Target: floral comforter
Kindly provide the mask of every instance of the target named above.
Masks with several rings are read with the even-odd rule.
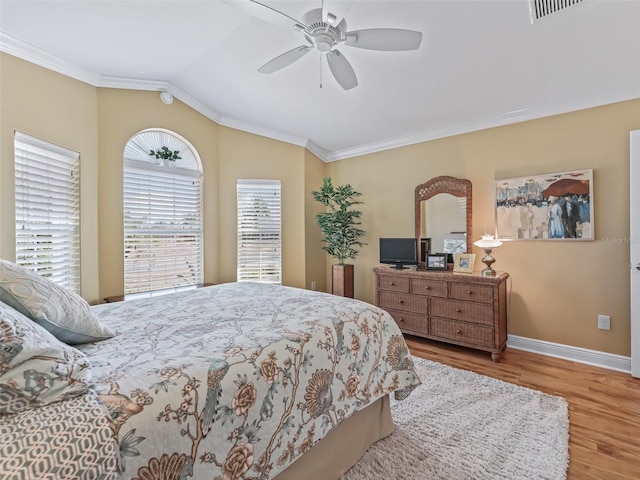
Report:
[[[115,338],[80,347],[91,359],[96,392],[111,414],[109,424],[118,443],[123,478],[156,479],[269,479],[287,467],[341,421],[386,394],[393,393],[398,400],[406,397],[420,382],[414,371],[411,356],[396,324],[387,313],[371,305],[356,300],[294,288],[254,283],[231,283],[153,298],[93,306],[102,323],[117,331]]]

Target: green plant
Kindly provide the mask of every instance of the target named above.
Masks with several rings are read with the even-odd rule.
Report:
[[[355,259],[358,253],[357,248],[367,245],[359,240],[365,233],[359,226],[360,211],[352,209],[353,205],[363,204],[355,199],[362,195],[353,189],[352,185],[333,186],[331,178],[325,176],[321,190],[311,192],[314,199],[331,210],[316,214],[316,219],[322,233],[323,241],[327,244],[322,248],[338,260],[340,264],[344,264],[346,259]]]
[[[171,151],[168,147],[164,146],[157,150],[150,150],[149,156],[155,156],[156,159],[162,159],[171,161],[175,161],[182,158],[179,155],[179,150]]]

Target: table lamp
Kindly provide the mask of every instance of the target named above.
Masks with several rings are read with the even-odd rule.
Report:
[[[490,267],[496,261],[491,255],[493,249],[500,247],[503,243],[499,240],[494,238],[493,235],[482,235],[482,238],[474,243],[474,245],[484,250],[485,254],[481,261],[486,264],[486,268],[482,270],[482,276],[495,276],[497,272]]]

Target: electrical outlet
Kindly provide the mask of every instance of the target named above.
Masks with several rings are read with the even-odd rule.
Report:
[[[317,285],[316,281],[312,281],[311,284],[311,290],[315,291],[317,289]]]
[[[598,329],[603,330],[610,330],[611,328],[611,317],[607,315],[598,315]]]

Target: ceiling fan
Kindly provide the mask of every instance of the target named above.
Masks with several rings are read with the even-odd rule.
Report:
[[[322,8],[313,9],[304,14],[302,21],[298,21],[286,14],[258,1],[250,0],[250,4],[257,8],[252,8],[251,13],[268,21],[275,20],[274,16],[280,15],[278,23],[287,22],[294,30],[299,32],[303,35],[305,43],[274,58],[260,67],[258,71],[265,74],[271,74],[295,62],[314,49],[326,54],[327,63],[331,72],[338,83],[344,90],[350,90],[359,84],[353,67],[337,47],[341,44],[364,49],[383,51],[403,51],[419,49],[422,38],[422,33],[417,31],[388,28],[379,28],[351,31],[347,31],[347,22],[328,10],[323,3]],[[352,2],[342,2],[342,10],[345,11],[344,5]]]

